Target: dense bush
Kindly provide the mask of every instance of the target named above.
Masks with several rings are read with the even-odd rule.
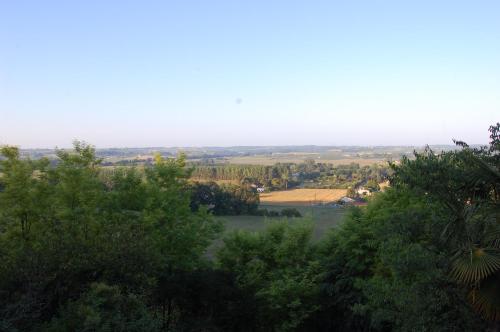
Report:
[[[301,213],[295,208],[285,208],[280,212],[281,216],[286,217],[302,217]]]
[[[191,192],[191,201],[190,206],[193,211],[198,211],[201,205],[207,207],[209,211],[216,215],[229,215],[252,214],[256,214],[258,209],[259,197],[255,190],[248,186],[225,185],[221,186],[214,182],[204,183],[200,183],[196,182],[190,186]]]
[[[253,215],[260,216],[264,216],[273,218],[280,217],[298,217],[298,218],[302,217],[301,213],[298,210],[294,208],[287,208],[280,210],[282,211],[270,210],[269,210],[265,208],[263,209],[259,209],[254,212]]]
[[[58,152],[59,162],[54,167],[45,159],[34,161],[20,159],[18,148],[6,147],[1,151],[4,158],[0,163],[2,190],[0,194],[0,305],[0,326],[6,330],[36,331],[59,314],[60,318],[49,325],[50,329],[67,326],[73,319],[82,324],[78,330],[106,330],[107,326],[112,329],[135,329],[130,326],[153,326],[144,321],[162,310],[161,304],[156,305],[151,295],[161,275],[169,275],[174,270],[191,270],[203,263],[202,255],[220,230],[220,224],[203,210],[193,213],[189,207],[190,195],[187,186],[188,175],[183,158],[165,161],[158,157],[154,166],[141,173],[132,168],[118,169],[112,173],[103,173],[92,147],[76,142],[74,152]],[[107,300],[122,303],[125,309],[100,307],[99,302]],[[143,306],[148,308],[148,315],[130,313],[129,305],[142,312]],[[115,318],[127,325],[116,325]]]

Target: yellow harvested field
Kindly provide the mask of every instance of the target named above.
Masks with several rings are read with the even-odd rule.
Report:
[[[293,190],[280,191],[276,191],[269,193],[260,194],[260,200],[261,204],[273,204],[296,205],[307,205],[321,203],[326,203],[336,201],[346,195],[347,191],[346,189],[291,189]]]

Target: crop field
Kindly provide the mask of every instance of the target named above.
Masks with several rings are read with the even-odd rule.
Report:
[[[276,191],[268,193],[260,194],[260,201],[262,205],[276,204],[279,205],[302,205],[304,206],[321,203],[326,203],[336,201],[346,195],[347,189],[291,189],[293,190],[280,191]]]

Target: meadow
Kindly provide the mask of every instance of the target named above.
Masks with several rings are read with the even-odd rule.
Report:
[[[310,220],[314,226],[313,234],[312,236],[314,241],[318,241],[332,229],[339,225],[347,211],[346,208],[339,207],[335,208],[331,207],[319,206],[289,205],[264,205],[260,207],[270,210],[280,211],[284,208],[295,208],[302,214],[303,218],[288,218],[287,220],[292,224],[306,220]],[[222,222],[224,226],[224,232],[221,237],[214,242],[208,251],[208,256],[212,258],[214,253],[223,243],[222,239],[226,233],[238,230],[242,230],[254,232],[258,232],[264,230],[266,226],[274,221],[282,220],[282,218],[273,218],[261,216],[238,215],[234,216],[217,216],[216,218]]]
[[[269,205],[263,206],[269,210],[274,210],[279,211],[284,208],[296,208],[302,214],[303,218],[289,218],[288,220],[292,223],[300,221],[304,219],[311,220],[314,224],[313,238],[316,240],[320,239],[325,233],[339,224],[346,212],[346,208],[337,208],[318,206],[303,206]],[[238,216],[221,216],[216,217],[223,222],[225,226],[225,232],[236,230],[240,230],[259,231],[264,229],[267,223],[281,219],[261,216],[255,216],[242,215]]]

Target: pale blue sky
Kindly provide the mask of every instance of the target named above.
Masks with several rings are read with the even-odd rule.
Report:
[[[500,1],[236,1],[44,1],[0,0],[0,144],[14,144],[26,147],[67,147],[75,137],[102,147],[118,146],[285,145],[307,144],[328,145],[386,145],[451,143],[453,137],[473,143],[487,143],[487,127],[500,119]]]

